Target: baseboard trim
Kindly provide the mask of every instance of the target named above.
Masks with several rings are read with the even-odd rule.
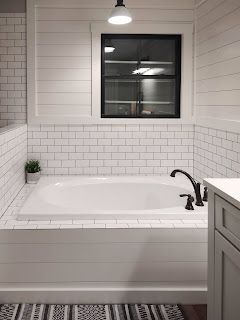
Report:
[[[49,289],[45,290],[41,289],[32,289],[13,288],[9,289],[0,289],[0,303],[34,303],[57,304],[107,304],[136,303],[169,304],[207,304],[207,289],[203,288],[196,290],[183,288],[185,289],[170,290],[159,288],[154,288],[153,290],[143,289],[128,289],[130,288],[122,289],[115,288],[107,289]]]

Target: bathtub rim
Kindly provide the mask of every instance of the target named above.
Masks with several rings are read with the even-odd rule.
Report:
[[[80,213],[71,211],[71,209],[66,209],[68,212],[63,211],[54,213],[54,210],[50,212],[49,206],[44,208],[44,212],[37,212],[39,211],[32,212],[31,206],[28,207],[28,200],[31,196],[34,199],[38,200],[37,191],[46,185],[54,183],[71,181],[81,179],[81,183],[88,182],[94,183],[98,182],[100,183],[104,180],[105,183],[120,182],[144,182],[144,184],[156,182],[165,185],[175,186],[181,184],[181,188],[185,188],[190,194],[192,188],[191,184],[185,177],[179,176],[175,178],[171,178],[168,176],[95,176],[63,176],[42,176],[40,180],[33,190],[28,196],[16,217],[19,221],[28,220],[36,221],[55,220],[55,221],[62,220],[122,220],[140,219],[149,220],[153,219],[170,220],[207,220],[207,205],[204,207],[195,207],[195,211],[189,211],[182,207],[177,207],[160,209],[160,213],[158,209],[150,210],[141,210],[141,213],[137,210],[103,211],[98,210],[97,212],[92,211],[90,212],[84,212]]]

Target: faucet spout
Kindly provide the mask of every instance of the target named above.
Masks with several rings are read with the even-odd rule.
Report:
[[[201,184],[196,182],[192,176],[188,173],[182,170],[178,169],[175,170],[174,169],[170,175],[171,177],[175,177],[176,173],[181,173],[185,175],[190,181],[191,182],[194,189],[195,194],[196,198],[196,203],[194,203],[198,206],[204,206],[202,199],[201,192]]]

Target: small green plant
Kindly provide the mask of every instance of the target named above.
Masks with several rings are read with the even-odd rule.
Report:
[[[26,172],[30,173],[34,173],[42,171],[41,170],[40,164],[38,160],[28,160],[25,165],[25,168]]]

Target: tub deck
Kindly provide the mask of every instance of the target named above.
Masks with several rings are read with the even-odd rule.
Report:
[[[123,229],[134,228],[186,228],[207,229],[208,224],[206,219],[196,219],[196,215],[194,218],[194,213],[192,213],[194,219],[186,219],[188,220],[180,219],[128,219],[120,220],[116,219],[106,220],[101,219],[81,220],[53,220],[39,221],[31,220],[21,221],[17,219],[18,212],[19,212],[30,193],[34,190],[35,186],[26,184],[22,189],[9,207],[4,214],[0,219],[0,229],[24,229],[28,230],[33,229],[69,229],[98,228],[96,229],[105,228],[119,228]]]

